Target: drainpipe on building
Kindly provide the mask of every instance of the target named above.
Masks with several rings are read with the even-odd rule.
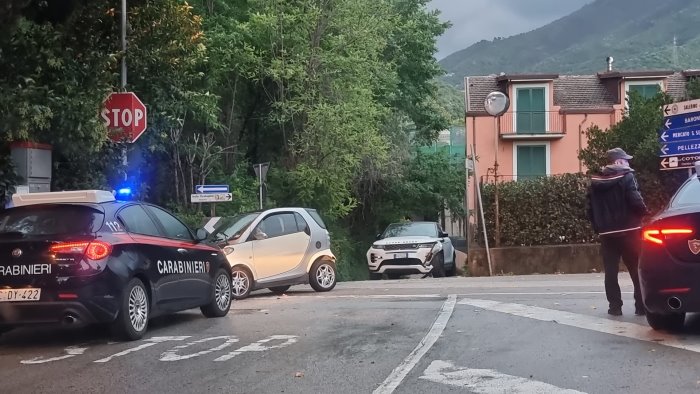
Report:
[[[582,150],[582,135],[583,133],[582,128],[583,124],[587,121],[588,116],[587,112],[585,115],[584,113],[584,119],[579,125],[578,129],[579,133],[578,137],[579,141],[579,147],[578,151],[579,155],[579,173],[582,173],[582,161],[580,157],[580,154]]]

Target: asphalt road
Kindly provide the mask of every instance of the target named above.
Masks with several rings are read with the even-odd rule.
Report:
[[[625,304],[622,317],[608,316],[601,274],[479,278],[448,278],[342,283],[331,293],[319,294],[301,285],[280,297],[263,291],[246,300],[236,302],[229,316],[219,319],[205,319],[196,309],[153,321],[145,340],[133,342],[113,342],[106,330],[97,328],[66,330],[39,328],[14,330],[0,338],[0,386],[3,393],[364,393],[675,393],[700,392],[700,319],[689,316],[685,333],[673,335],[651,331],[643,317],[634,316],[630,281],[621,273]]]

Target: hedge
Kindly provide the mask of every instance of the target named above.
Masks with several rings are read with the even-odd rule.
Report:
[[[563,175],[499,183],[500,246],[523,246],[589,243],[597,241],[597,237],[593,232],[586,214],[586,190],[589,182],[584,174],[567,174]],[[494,237],[494,184],[487,184],[482,186],[484,212],[490,247],[495,246]],[[483,246],[483,233],[480,225],[479,230],[479,241]]]

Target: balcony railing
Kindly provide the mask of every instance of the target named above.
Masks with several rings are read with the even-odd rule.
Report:
[[[550,138],[561,138],[564,133],[564,115],[557,111],[518,111],[506,113],[501,116],[499,133],[502,138],[506,138],[517,139],[522,138],[524,139],[536,137]]]

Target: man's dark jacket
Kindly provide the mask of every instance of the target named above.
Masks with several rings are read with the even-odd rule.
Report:
[[[647,208],[639,190],[638,184],[631,168],[619,165],[608,165],[602,170],[602,175],[592,176],[587,195],[587,214],[595,232],[600,235],[622,235],[627,231],[640,229],[643,216],[647,213]]]

